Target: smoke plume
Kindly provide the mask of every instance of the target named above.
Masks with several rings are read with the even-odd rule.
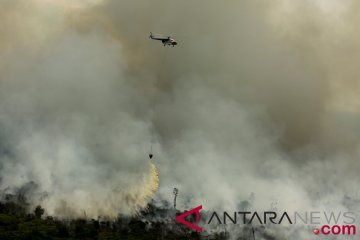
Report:
[[[158,167],[161,186],[154,198],[171,201],[173,187],[179,188],[178,208],[186,209],[202,204],[205,209],[230,210],[238,208],[243,201],[248,200],[256,211],[268,209],[276,203],[277,209],[291,211],[318,209],[323,210],[357,210],[358,190],[354,182],[359,181],[359,78],[359,35],[357,29],[359,4],[354,0],[310,1],[204,1],[148,1],[112,0],[102,1],[0,0],[2,4],[0,36],[0,188],[7,191],[16,191],[31,182],[37,185],[25,194],[33,206],[41,203],[49,214],[64,217],[84,215],[113,217],[120,213],[133,214],[146,205],[158,186],[157,169],[146,160],[152,141],[154,153],[154,164]],[[172,36],[179,42],[179,46],[164,48],[160,42],[150,40],[147,35],[151,32]],[[288,230],[277,234],[279,239],[302,239],[309,233]],[[270,228],[264,238],[271,239],[275,235]]]

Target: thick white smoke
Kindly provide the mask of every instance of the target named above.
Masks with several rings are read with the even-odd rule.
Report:
[[[235,210],[243,200],[250,200],[252,209],[267,210],[276,203],[278,209],[287,211],[356,209],[357,188],[353,183],[358,180],[359,134],[358,63],[359,36],[356,30],[358,4],[354,1],[275,1],[271,3],[264,1],[150,1],[95,1],[90,4],[79,1],[47,1],[1,0],[4,4],[0,17],[4,27],[0,29],[0,112],[1,189],[12,190],[32,181],[39,186],[28,194],[32,203],[44,205],[48,213],[60,216],[78,216],[84,213],[92,216],[117,214],[112,209],[125,213],[131,213],[144,206],[155,188],[145,180],[151,168],[146,159],[150,142],[154,140],[155,164],[159,169],[161,184],[157,198],[171,201],[172,187],[180,188],[178,208],[190,208],[202,203],[205,209]],[[150,31],[173,35],[180,42],[176,48],[163,48],[161,44],[148,39],[147,35]],[[300,239],[308,233],[289,230],[278,234],[279,239]],[[150,182],[156,185],[156,177]]]
[[[82,216],[95,217],[99,216],[110,217],[116,216],[118,212],[133,213],[145,206],[152,195],[156,178],[149,181],[148,176],[153,176],[152,167],[147,163],[147,158],[150,136],[150,121],[146,118],[140,119],[132,106],[134,98],[143,98],[132,84],[124,75],[127,63],[121,52],[122,45],[98,34],[83,35],[72,29],[65,29],[59,34],[47,36],[47,32],[50,27],[58,30],[66,26],[65,19],[53,24],[40,21],[44,16],[33,15],[29,13],[30,20],[39,21],[32,29],[5,29],[6,32],[39,30],[32,40],[36,42],[4,49],[1,61],[3,67],[0,92],[1,104],[1,177],[1,188],[10,193],[32,181],[38,186],[28,197],[32,204],[41,204],[51,214],[63,217]],[[53,8],[60,13],[53,18],[64,18],[59,8],[39,2],[36,8]],[[20,10],[24,1],[18,1]],[[22,43],[25,39],[14,39]],[[45,37],[36,38],[44,33]]]

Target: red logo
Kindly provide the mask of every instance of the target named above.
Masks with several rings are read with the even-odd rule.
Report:
[[[202,228],[201,228],[198,226],[185,220],[186,217],[195,213],[196,219],[195,218],[196,224],[200,219],[200,210],[202,209],[202,205],[199,206],[184,213],[176,217],[176,221],[182,224],[199,232],[202,232]]]

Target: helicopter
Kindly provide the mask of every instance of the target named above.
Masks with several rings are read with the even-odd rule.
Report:
[[[154,37],[154,36],[150,31],[150,35],[149,38],[155,40],[160,40],[163,44],[165,46],[171,46],[176,47],[174,46],[178,45],[177,41],[170,37],[171,36],[165,37]]]

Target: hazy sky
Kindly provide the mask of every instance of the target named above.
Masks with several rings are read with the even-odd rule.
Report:
[[[160,186],[154,198],[172,201],[172,187],[179,187],[178,207],[183,209],[203,204],[205,209],[235,209],[242,200],[250,200],[254,209],[265,210],[275,203],[278,209],[290,211],[356,208],[359,191],[356,184],[359,179],[360,108],[359,85],[360,36],[358,30],[360,4],[355,0],[277,1],[215,1],[203,0],[189,1],[137,0],[78,1],[62,0],[0,0],[0,155],[1,188],[5,192],[26,191],[33,205],[42,204],[48,213],[64,217],[81,215],[85,210],[90,216],[107,215],[117,210],[124,213],[132,212],[145,205],[151,195],[153,180],[147,155],[152,141],[155,157],[153,162],[159,170]],[[174,49],[147,38],[150,32],[173,36],[179,43]],[[291,232],[283,238],[300,239],[300,235]],[[27,189],[31,180],[38,186]],[[351,199],[352,204],[344,200],[345,195]]]

